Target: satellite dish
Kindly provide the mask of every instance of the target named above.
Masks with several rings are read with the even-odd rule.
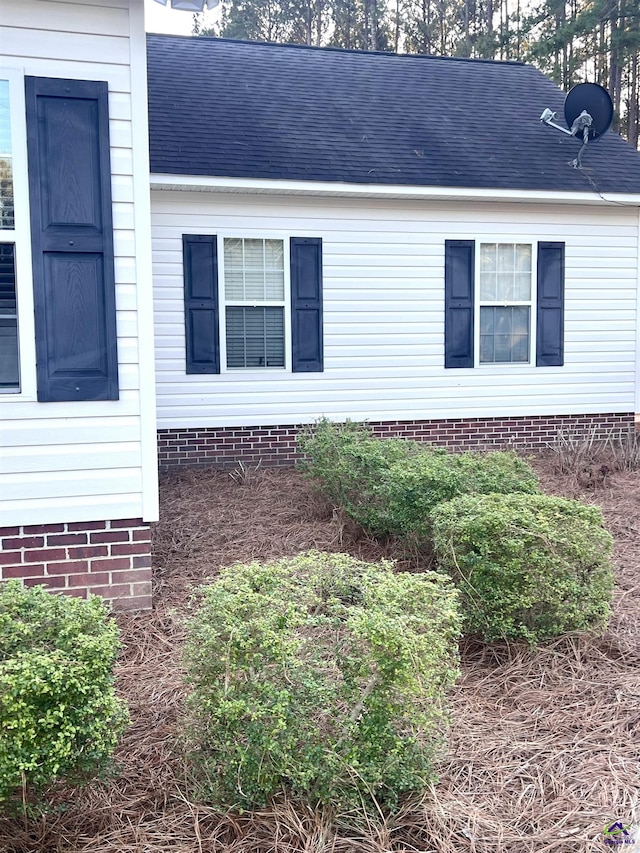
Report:
[[[598,84],[588,83],[582,83],[572,87],[565,100],[564,110],[567,129],[556,122],[556,114],[548,108],[544,110],[540,118],[542,122],[565,134],[575,137],[583,142],[576,158],[571,163],[575,168],[582,169],[582,157],[589,141],[595,140],[604,135],[611,125],[613,117],[613,105],[610,97],[606,90]]]
[[[581,83],[574,86],[569,92],[566,98],[564,108],[565,118],[568,128],[571,128],[584,111],[591,117],[592,121],[588,128],[588,138],[590,142],[601,137],[609,130],[613,119],[613,103],[607,91],[600,85],[593,83]]]

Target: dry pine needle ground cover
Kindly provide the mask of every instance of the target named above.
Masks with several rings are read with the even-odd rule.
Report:
[[[615,537],[618,578],[614,617],[605,636],[596,640],[572,638],[550,644],[534,655],[521,647],[463,647],[463,676],[452,695],[453,723],[448,753],[440,764],[440,783],[389,821],[357,828],[343,817],[335,818],[286,801],[254,814],[222,815],[190,799],[179,744],[179,721],[183,691],[180,678],[180,651],[191,589],[229,562],[294,554],[303,549],[341,550],[370,559],[385,555],[385,548],[366,539],[318,497],[299,473],[291,470],[244,471],[234,479],[228,472],[206,470],[170,475],[162,483],[162,518],[155,535],[156,607],[153,615],[119,616],[124,648],[118,671],[119,690],[129,700],[132,724],[118,751],[115,777],[79,790],[60,789],[53,794],[54,810],[26,826],[19,820],[0,820],[1,853],[251,853],[454,853],[588,853],[605,850],[603,830],[606,820],[640,821],[640,474],[607,473],[602,482],[583,488],[573,476],[554,473],[550,462],[536,461],[547,491],[600,503]]]

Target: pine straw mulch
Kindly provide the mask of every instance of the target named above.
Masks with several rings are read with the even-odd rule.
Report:
[[[291,470],[246,471],[235,480],[226,471],[194,471],[166,476],[162,486],[162,519],[155,532],[156,606],[153,615],[119,616],[124,648],[118,672],[119,691],[128,699],[133,722],[118,751],[115,777],[79,790],[58,790],[53,794],[54,810],[25,827],[20,820],[0,820],[1,853],[315,853],[584,853],[605,850],[603,830],[606,820],[640,820],[640,474],[609,473],[586,489],[572,476],[554,473],[551,462],[535,461],[548,491],[600,503],[615,537],[618,578],[614,618],[602,639],[567,638],[532,653],[520,646],[462,647],[463,676],[452,695],[453,723],[448,753],[440,765],[440,782],[419,802],[411,802],[391,820],[368,825],[320,813],[286,801],[255,813],[223,815],[190,799],[179,744],[181,704],[180,653],[191,590],[224,564],[239,560],[280,557],[310,548],[345,551],[366,558],[386,557],[385,548],[365,538],[320,499],[299,473]]]

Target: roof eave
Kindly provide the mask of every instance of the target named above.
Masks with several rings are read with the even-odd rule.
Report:
[[[469,201],[504,201],[524,203],[544,203],[640,206],[640,193],[599,193],[595,191],[525,190],[520,189],[474,188],[364,184],[313,181],[181,175],[152,173],[150,177],[151,189],[159,190],[268,194],[283,195],[312,195],[334,197],[412,199],[421,200],[448,201],[454,200]]]

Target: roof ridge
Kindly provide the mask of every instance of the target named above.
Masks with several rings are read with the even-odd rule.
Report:
[[[155,33],[147,33],[147,37],[169,40],[169,39],[192,40],[200,42],[219,42],[237,45],[248,45],[261,48],[276,48],[366,56],[378,56],[393,57],[397,59],[422,60],[430,60],[492,64],[505,66],[530,67],[527,63],[517,60],[503,60],[471,57],[445,56],[430,54],[423,54],[397,53],[392,51],[368,50],[330,46],[320,46],[289,43],[255,41],[244,39],[235,39],[213,36]]]

